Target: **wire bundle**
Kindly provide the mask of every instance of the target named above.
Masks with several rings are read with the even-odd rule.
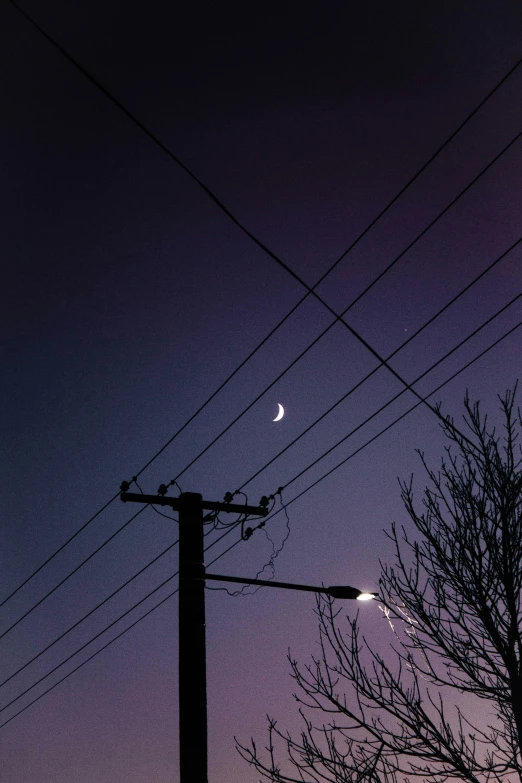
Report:
[[[241,493],[248,485],[381,369],[390,373],[403,386],[401,390],[284,484],[271,497],[285,490],[408,391],[415,397],[415,403],[393,421],[272,513],[266,522],[287,508],[421,405],[426,406],[439,420],[444,418],[438,408],[429,401],[432,396],[480,358],[510,336],[522,325],[522,321],[507,331],[427,394],[422,395],[414,388],[419,382],[520,299],[522,292],[518,293],[409,383],[389,362],[477,283],[519,246],[522,236],[509,246],[389,355],[383,358],[344,317],[414,246],[519,140],[522,132],[515,135],[460,192],[425,227],[342,312],[337,312],[317,292],[318,286],[351,252],[520,66],[522,58],[517,62],[353,241],[313,286],[309,286],[280,258],[244,226],[208,187],[188,169],[184,163],[98,81],[11,0],[12,4],[92,83],[201,187],[206,194],[231,221],[274,261],[302,285],[305,291],[302,297],[209,397],[142,467],[131,480],[139,487],[138,479],[254,356],[309,297],[316,299],[333,317],[331,323],[196,456],[164,486],[165,492],[206,453],[316,344],[337,324],[341,324],[379,363],[296,437],[259,469],[232,494]],[[99,639],[150,598],[175,579],[177,570],[68,656],[0,708],[2,713]],[[0,683],[0,689],[12,680],[119,593],[176,546],[177,539],[67,629]],[[176,588],[41,693],[0,723],[1,728],[22,713],[171,598],[177,592]],[[1,640],[62,586],[111,541],[126,529],[144,511],[143,507],[94,550],[15,621],[0,633]],[[215,563],[237,545],[250,538],[255,529],[245,536],[244,518],[225,525],[214,518],[209,520],[208,538],[212,538],[205,551],[209,551],[241,526],[242,534],[207,565]],[[3,600],[0,607],[6,604],[118,498],[119,490],[66,541]],[[278,553],[275,544],[269,566],[273,571],[273,561]],[[468,439],[455,428],[460,438]]]

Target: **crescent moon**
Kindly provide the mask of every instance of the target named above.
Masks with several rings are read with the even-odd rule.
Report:
[[[279,408],[277,416],[272,420],[275,422],[276,422],[282,419],[284,415],[284,409],[282,405],[278,403],[278,408]]]

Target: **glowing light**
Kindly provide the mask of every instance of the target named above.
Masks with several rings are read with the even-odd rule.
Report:
[[[376,597],[374,594],[370,593],[365,593],[363,592],[358,596],[356,600],[363,601],[367,601],[372,600]]]

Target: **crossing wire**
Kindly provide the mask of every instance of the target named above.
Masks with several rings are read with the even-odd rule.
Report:
[[[377,281],[410,249],[427,233],[430,229],[499,159],[522,136],[520,131],[478,174],[417,236],[359,296],[351,302],[348,306],[295,360],[270,384],[173,479],[168,484],[176,484],[178,479],[194,464],[271,388],[343,317]],[[391,370],[388,362],[392,358],[474,284],[481,278],[520,243],[520,238],[494,261],[454,298],[385,359],[380,358],[379,364],[359,382],[353,387],[335,404],[273,458],[250,479],[236,491],[240,491],[261,472],[293,445],[320,421],[383,366]],[[0,636],[0,640],[15,627],[63,584],[110,541],[129,524],[130,520],[98,548],[56,586],[28,610],[4,632]],[[420,401],[425,403],[406,381],[402,381],[406,388],[414,393]],[[431,410],[441,417],[437,409],[427,405]],[[467,439],[462,433],[455,428],[459,435]],[[137,475],[133,479],[137,484]],[[396,377],[401,377],[392,370]],[[370,348],[374,354],[379,355]],[[356,336],[355,332],[348,327]]]
[[[363,445],[349,455],[289,501],[285,504],[288,506],[295,502],[319,483],[341,467],[348,461],[358,454],[362,449],[369,445],[420,406],[421,402],[415,404],[380,431]],[[522,326],[522,321],[520,321],[499,338],[453,374],[445,381],[438,386],[426,396],[431,397],[460,374]],[[280,513],[280,508],[272,516]]]
[[[370,445],[420,406],[420,400],[385,427],[329,470],[291,499],[284,504],[286,509],[325,479]],[[522,326],[522,321],[519,322],[453,374],[429,393],[426,397],[431,397],[490,351]],[[267,524],[284,509],[280,508],[264,520]],[[367,423],[394,400],[390,400],[388,404],[378,410],[363,423]],[[238,539],[221,554],[225,554],[240,543],[242,539]],[[300,476],[296,476],[282,488],[287,487]],[[356,431],[352,430],[343,440],[344,441]],[[230,528],[224,535],[232,533],[235,528]],[[321,455],[320,459],[327,455],[331,450]],[[340,440],[334,448],[342,442]],[[309,465],[307,469],[313,466]]]
[[[347,392],[332,406],[290,443],[236,490],[238,492],[281,456],[355,391],[410,342],[449,307],[473,285],[479,280],[520,243],[520,238],[489,265],[472,281],[430,319],[414,333],[360,381]],[[126,528],[129,524],[138,514],[132,517],[92,553],[86,558],[54,587],[46,593],[43,597],[27,610],[0,635],[0,639],[3,638],[76,573],[88,562],[107,544]],[[187,467],[169,483],[174,484],[187,469],[192,465],[250,409],[260,398],[270,388],[331,328],[337,321],[332,322],[306,350],[301,354],[240,414],[195,458],[191,461]],[[429,228],[437,220],[452,206],[448,205],[439,215],[407,248],[411,247]],[[23,669],[70,631],[66,631],[58,639],[53,642],[18,671]],[[502,152],[494,158],[478,176],[482,175],[514,141],[513,139]],[[73,625],[70,630],[78,625],[98,608],[97,606],[83,618]],[[15,676],[16,672],[7,680],[0,684],[0,687]],[[469,185],[456,197],[458,198],[472,185]],[[343,314],[353,306],[353,301],[345,310]],[[405,249],[391,264],[407,251]],[[112,596],[109,596],[99,606],[107,602]],[[366,423],[366,421],[352,432],[352,434]],[[402,395],[403,391],[395,398]],[[477,176],[472,182],[476,182]],[[137,482],[137,476],[133,480]],[[455,198],[451,204],[455,203]]]
[[[422,332],[444,313],[449,308],[478,282],[501,261],[505,259],[522,241],[521,237],[491,263],[458,293],[395,349],[386,359],[388,361],[394,357]],[[353,386],[335,403],[297,436],[245,482],[238,489],[242,490],[281,456],[294,445],[337,407],[374,375],[378,372],[382,365],[378,365]]]
[[[484,328],[522,297],[522,292],[513,297],[508,303],[498,310],[490,317],[453,348],[449,351],[415,379],[411,384],[416,384],[459,349],[467,342],[475,336]],[[407,390],[403,389],[392,397],[389,401],[380,407],[375,413],[368,417],[333,446],[328,449],[321,457],[315,460],[286,483],[282,488],[285,489],[292,484],[306,472],[345,441],[349,437],[354,434],[373,418],[402,396]],[[449,421],[441,413],[440,418],[446,426],[448,426],[468,443],[471,443],[467,438],[463,437],[450,421]],[[420,399],[418,404],[422,404],[424,400]]]
[[[270,257],[303,287],[339,321],[359,343],[365,347],[401,384],[431,410],[437,418],[441,418],[440,413],[417,393],[397,371],[387,363],[362,335],[328,304],[317,292],[314,287],[310,287],[297,273],[263,242],[256,237],[226,206],[209,187],[204,184],[190,169],[133,114],[63,48],[51,37],[24,11],[13,0],[9,0],[46,38],[54,46],[99,89],[144,132],[178,165],[197,183],[218,207],[247,237]],[[451,424],[454,432],[472,445],[466,436]],[[511,145],[519,138],[522,132],[512,140]]]
[[[0,709],[0,714],[60,668],[144,602],[178,575],[178,570],[127,610],[74,652]],[[177,588],[144,614],[42,693],[1,724],[1,729],[48,693],[130,630],[178,592]],[[419,401],[349,455],[290,500],[285,503],[286,508],[296,501],[399,422],[421,405],[423,401]],[[520,321],[448,378],[431,391],[425,398],[431,397],[455,378],[522,326],[522,321]],[[458,348],[515,301],[522,297],[521,293],[451,350],[445,357],[437,362],[414,381],[415,383],[427,374]],[[238,539],[206,566],[212,565],[236,546],[243,539]],[[232,532],[232,527],[226,530],[221,537],[210,544],[205,550],[206,551]],[[333,450],[328,449],[313,465]],[[278,509],[269,519],[273,519],[282,509]],[[301,473],[284,486],[288,487]],[[387,406],[383,407],[373,415],[376,415]],[[344,440],[354,433],[349,433]],[[445,423],[450,423],[445,418]]]
[[[339,321],[346,325],[342,318],[373,286],[385,274],[433,227],[478,180],[515,144],[522,135],[522,131],[515,135],[501,151],[491,159],[488,163],[470,183],[415,237],[372,282],[369,286],[350,303],[290,364],[245,408],[168,483],[172,485],[230,430],[255,404],[311,350]],[[380,362],[367,377],[368,378],[375,372],[383,366],[390,370],[408,388],[407,384],[392,370],[388,362],[402,346],[398,350],[385,359],[382,358],[370,348],[371,351]],[[506,253],[518,244],[519,239]],[[355,331],[348,327],[354,335],[358,336]]]
[[[479,281],[514,249],[522,242],[522,236],[492,262],[457,294],[441,308],[406,340],[387,357],[387,362],[396,355]],[[270,460],[238,488],[237,493],[243,489],[295,444],[379,370],[382,365],[378,365],[356,384],[352,387],[335,403]],[[0,684],[0,688],[38,658],[102,606],[160,557],[172,548],[173,544],[165,550],[133,577],[127,581],[63,633],[40,652]],[[129,524],[135,516],[126,523],[91,555],[89,556],[54,588],[45,595],[41,600],[28,610],[0,636],[0,639],[15,627],[54,592],[61,586],[111,540]],[[499,311],[493,318],[517,300],[518,297]],[[464,342],[490,322],[488,321],[472,334]],[[367,420],[351,433],[352,434],[367,423]],[[463,344],[462,343],[450,352],[451,353]],[[396,397],[386,405],[394,401]]]
[[[423,373],[414,380],[413,385],[418,382],[449,357],[522,297],[522,291],[514,297],[468,335]],[[305,473],[388,407],[407,390],[402,390],[377,410],[325,452],[279,489],[283,490],[287,488]],[[285,503],[285,509],[327,476],[383,434],[423,403],[419,401],[371,439],[328,472],[302,492],[291,500]],[[522,325],[521,321],[505,334],[430,393],[427,397],[431,397],[443,387]],[[280,508],[265,520],[265,524],[281,512],[284,508]],[[258,472],[242,485],[242,489],[262,471]],[[226,536],[237,528],[237,523],[227,530]],[[319,417],[309,428],[310,429],[323,417]],[[449,423],[445,418],[444,423]],[[264,466],[263,470],[271,463]]]
[[[283,319],[279,322],[247,357],[185,423],[149,460],[135,476],[141,475],[173,441],[201,412],[284,323],[337,265],[361,240],[401,196],[406,191],[504,83],[518,68],[522,63],[521,57],[488,93],[404,186],[398,192],[368,225],[307,293],[302,297]],[[274,256],[259,240],[244,227],[214,194],[191,170],[133,114],[106,88],[79,63],[26,12],[14,0],[10,0],[11,4],[22,14],[33,27],[100,91],[198,184],[226,215],[261,248],[270,255]],[[119,496],[118,491],[86,522],[34,571],[0,602],[0,608],[8,601],[43,569]]]

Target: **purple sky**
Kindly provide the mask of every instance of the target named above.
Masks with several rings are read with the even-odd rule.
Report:
[[[234,226],[199,187],[34,29],[12,5],[3,3],[0,20],[2,56],[3,241],[2,312],[4,395],[0,601],[20,584],[142,467],[301,298],[305,289]],[[257,237],[312,286],[519,58],[522,11],[516,2],[475,2],[346,4],[289,5],[277,14],[206,4],[181,13],[156,0],[143,4],[23,0],[23,8],[175,153]],[[177,779],[177,603],[175,597],[0,730],[1,783],[169,783]],[[406,522],[396,479],[415,472],[419,490],[425,485],[415,448],[437,461],[444,445],[436,418],[428,409],[418,409],[288,508],[290,535],[276,562],[276,580],[311,583],[346,583],[375,591],[380,561],[392,553],[382,529]],[[264,589],[247,598],[207,591],[209,735],[209,780],[213,783],[251,783],[258,778],[236,754],[233,737],[263,741],[267,712],[289,727],[297,726],[286,650],[303,660],[318,647],[312,595]],[[352,309],[346,319],[379,352],[387,356],[521,236],[521,144],[516,142],[478,182]],[[183,489],[216,501],[243,484],[377,364],[371,354],[339,323],[178,481]],[[522,66],[513,74],[446,150],[317,290],[333,309],[344,310],[521,129]],[[148,509],[1,641],[0,676],[4,680],[177,538],[176,524]],[[309,298],[212,403],[139,478],[145,493],[174,477],[333,321],[325,307]],[[283,496],[287,503],[416,402],[409,392],[295,482],[292,478],[399,391],[402,385],[383,368],[245,489],[250,504],[288,484]],[[521,249],[514,250],[391,362],[409,383],[522,290]],[[178,569],[176,548],[2,689],[0,709]],[[138,510],[115,502],[0,610],[1,634]],[[519,373],[522,330],[516,332],[435,395],[445,411],[460,417],[465,389],[495,414],[496,394],[513,385]],[[521,299],[417,385],[427,394],[521,320]],[[254,577],[271,556],[272,543],[260,532],[215,563],[214,572]],[[178,586],[176,578],[133,614],[0,715],[5,721]],[[386,633],[378,606],[363,605],[360,618],[370,639]],[[265,529],[277,547],[288,533],[281,513]],[[208,553],[211,560],[238,538],[234,532]],[[287,411],[282,422],[272,423],[279,401]]]

